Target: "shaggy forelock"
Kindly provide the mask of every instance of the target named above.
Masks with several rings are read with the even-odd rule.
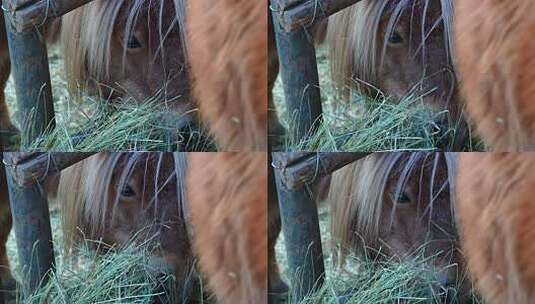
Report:
[[[383,215],[382,208],[388,184],[395,178],[393,201],[398,200],[412,175],[418,173],[420,180],[420,185],[424,185],[422,180],[424,170],[430,170],[430,176],[429,191],[430,197],[421,199],[429,201],[428,208],[431,208],[438,195],[448,187],[452,209],[454,204],[453,200],[455,187],[454,179],[456,167],[456,158],[454,154],[448,153],[437,153],[417,152],[415,153],[375,153],[365,158],[347,166],[333,174],[328,199],[331,210],[331,232],[333,240],[340,250],[340,261],[344,261],[349,251],[355,248],[356,243],[363,241],[367,244],[376,243],[379,235],[381,219]],[[445,162],[446,166],[447,181],[435,188],[435,178],[444,172],[439,166],[442,157]],[[432,212],[432,208],[424,212]],[[392,217],[395,211],[394,207]]]
[[[106,79],[109,75],[111,58],[111,47],[112,35],[122,32],[124,39],[130,37],[135,27],[139,25],[139,17],[143,14],[148,14],[147,27],[151,28],[150,24],[157,22],[160,40],[153,57],[159,54],[165,57],[163,43],[169,33],[174,27],[178,27],[181,43],[176,46],[186,52],[185,0],[174,0],[170,2],[166,0],[96,0],[64,16],[61,35],[65,54],[65,66],[71,89],[75,89],[84,84],[88,77],[98,80]],[[172,14],[166,14],[165,4],[173,3],[176,11]],[[168,15],[173,16],[173,20],[169,21],[163,18]],[[123,51],[123,63],[126,56],[126,47]],[[157,20],[153,20],[152,16],[156,16]]]
[[[334,15],[329,18],[327,36],[330,52],[331,76],[335,87],[345,95],[349,93],[353,86],[363,93],[369,93],[370,89],[378,89],[373,86],[377,81],[378,74],[383,62],[386,50],[387,37],[391,35],[402,14],[408,10],[413,12],[414,6],[418,5],[423,11],[422,20],[415,24],[425,27],[425,17],[429,14],[429,5],[434,1],[440,2],[441,10],[440,17],[431,28],[435,27],[439,22],[443,22],[445,44],[447,48],[448,56],[454,63],[453,54],[453,0],[363,0]],[[380,45],[379,33],[380,25],[387,17],[388,19],[383,39],[384,43]],[[422,45],[418,46],[417,52],[425,52],[427,38],[422,36]],[[421,35],[426,35],[424,30]]]
[[[58,193],[58,197],[62,200],[62,216],[63,228],[70,237],[66,237],[67,248],[71,248],[81,240],[80,229],[91,234],[86,237],[92,237],[100,235],[105,228],[106,222],[113,219],[119,205],[119,194],[128,182],[135,170],[143,170],[144,183],[154,179],[154,185],[143,184],[142,192],[152,188],[155,193],[149,194],[150,201],[144,202],[145,208],[152,207],[157,211],[159,202],[159,193],[167,186],[176,187],[179,216],[182,218],[186,217],[186,209],[185,178],[187,162],[185,153],[173,153],[172,158],[172,167],[169,175],[162,175],[164,153],[101,153],[89,158],[62,172]],[[169,185],[176,175],[176,185]],[[145,197],[144,192],[141,197]]]

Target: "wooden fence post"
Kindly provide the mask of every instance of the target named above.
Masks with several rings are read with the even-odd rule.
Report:
[[[280,168],[275,168],[275,175],[282,226],[290,272],[290,278],[292,282],[291,290],[294,300],[299,301],[303,299],[318,288],[322,286],[324,279],[324,265],[317,208],[316,204],[311,196],[304,187],[297,190],[290,190],[282,183]],[[274,164],[278,161],[279,157],[283,157],[283,153],[273,153]]]
[[[20,265],[24,265],[22,271],[22,279],[32,293],[48,282],[48,274],[54,270],[55,264],[47,196],[43,186],[36,183],[30,186],[20,187],[14,179],[13,174],[12,159],[13,153],[4,153],[4,162],[6,165],[6,175],[8,184],[11,210],[17,245]]]
[[[11,12],[7,10],[4,13],[12,70],[12,75],[14,79],[17,99],[17,107],[21,121],[21,133],[24,143],[30,143],[41,136],[45,131],[55,126],[54,111],[46,46],[44,38],[35,28],[31,30],[19,33],[14,31]],[[4,0],[3,4],[5,8],[9,7],[10,1]]]
[[[321,122],[322,107],[321,104],[319,82],[315,50],[313,38],[306,27],[292,32],[285,32],[280,21],[282,8],[279,4],[279,0],[271,0],[271,8],[273,17],[276,40],[280,64],[280,71],[282,79],[287,109],[291,127],[289,131],[290,137],[296,141],[300,141],[312,135]]]

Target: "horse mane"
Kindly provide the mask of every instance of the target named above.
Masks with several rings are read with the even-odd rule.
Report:
[[[153,154],[137,152],[138,153],[100,153],[78,163],[62,172],[58,188],[58,198],[61,202],[62,209],[61,216],[62,225],[65,241],[65,251],[69,252],[74,249],[86,239],[93,240],[99,240],[101,234],[106,227],[106,219],[115,216],[116,208],[118,207],[119,195],[111,196],[111,186],[121,190],[126,184],[136,165],[141,162],[145,162],[145,174],[151,174],[148,167],[149,157],[153,155],[157,157],[157,166],[154,172],[156,185],[159,185],[158,179],[164,153],[157,153]],[[176,174],[178,202],[182,217],[186,217],[186,204],[185,181],[187,163],[185,153],[173,153],[174,166],[173,173],[164,183],[165,185]],[[152,198],[148,204],[155,204],[157,209],[159,188],[155,186]],[[117,182],[113,183],[113,175],[119,174]],[[110,200],[114,204],[109,204]]]
[[[357,245],[363,241],[365,245],[372,245],[377,243],[379,237],[380,223],[384,201],[384,195],[387,185],[394,175],[399,176],[395,186],[394,200],[398,199],[402,193],[412,173],[418,170],[423,174],[424,165],[429,163],[433,166],[431,175],[433,180],[437,176],[438,164],[441,157],[445,159],[448,178],[448,185],[452,201],[452,209],[455,188],[456,156],[451,153],[437,153],[418,152],[414,153],[375,153],[343,168],[333,174],[328,199],[330,207],[331,219],[330,227],[333,242],[339,250],[340,262],[343,262],[350,251],[365,249]],[[433,188],[434,183],[430,183],[430,194],[438,192]],[[353,232],[358,231],[358,236]]]
[[[436,20],[435,26],[439,21],[443,21],[445,32],[444,38],[448,49],[448,56],[453,59],[453,0],[363,0],[335,14],[329,18],[326,39],[329,46],[331,75],[335,88],[346,97],[354,86],[360,92],[367,95],[377,89],[372,86],[377,82],[378,73],[383,63],[387,45],[387,39],[392,33],[403,12],[419,4],[423,5],[425,13],[431,1],[441,1],[441,20]],[[380,24],[386,17],[388,20],[383,39],[379,37]],[[425,51],[425,44],[418,47],[419,51]],[[380,46],[381,53],[377,52]],[[383,46],[379,44],[383,41]]]
[[[65,59],[65,69],[68,81],[68,87],[71,94],[78,95],[81,89],[87,86],[89,81],[99,82],[109,77],[111,57],[111,43],[113,33],[117,30],[124,31],[124,39],[128,39],[137,24],[139,16],[144,10],[148,10],[150,14],[157,16],[159,24],[160,45],[164,41],[166,35],[170,29],[164,27],[163,17],[165,0],[96,0],[81,7],[67,14],[63,17],[60,37]],[[173,0],[175,8],[175,20],[171,23],[171,27],[178,26],[181,37],[181,45],[176,47],[186,51],[185,0]],[[116,27],[122,20],[124,14],[124,29]],[[122,61],[126,59],[126,48],[124,48]],[[157,52],[164,52],[164,47],[160,46]],[[148,22],[154,21],[149,18]]]

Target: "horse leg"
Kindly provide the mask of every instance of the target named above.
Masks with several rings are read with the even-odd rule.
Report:
[[[0,163],[0,300],[2,297],[5,301],[8,297],[8,293],[12,293],[16,288],[16,283],[11,274],[9,266],[9,262],[7,256],[6,243],[11,230],[12,224],[7,184],[4,167]]]

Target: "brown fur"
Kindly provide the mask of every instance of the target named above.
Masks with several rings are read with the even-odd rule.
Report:
[[[484,1],[456,0],[456,44],[458,55],[458,65],[462,80],[462,91],[466,100],[466,106],[469,116],[475,123],[478,131],[493,149],[503,151],[515,151],[535,148],[535,109],[532,105],[535,88],[532,80],[535,76],[535,45],[533,38],[535,31],[535,19],[532,13],[535,9],[535,2],[529,0],[515,1],[502,1],[492,0]]]
[[[209,124],[212,133],[223,150],[239,151],[266,151],[267,147],[267,39],[267,1],[223,0],[215,2],[211,0],[197,0],[189,2],[188,17],[189,53],[195,94],[204,121]]]
[[[188,198],[190,206],[195,240],[194,244],[199,260],[201,269],[208,279],[208,283],[222,303],[267,303],[267,190],[266,153],[197,153],[191,155],[189,164],[188,187]]]
[[[464,153],[460,155],[458,182],[458,195],[457,210],[459,215],[461,238],[469,269],[478,289],[489,303],[532,303],[535,299],[535,264],[533,260],[535,249],[533,241],[535,237],[535,210],[533,206],[533,190],[535,186],[535,155],[527,153],[518,154],[496,153],[475,154],[471,153]]]

